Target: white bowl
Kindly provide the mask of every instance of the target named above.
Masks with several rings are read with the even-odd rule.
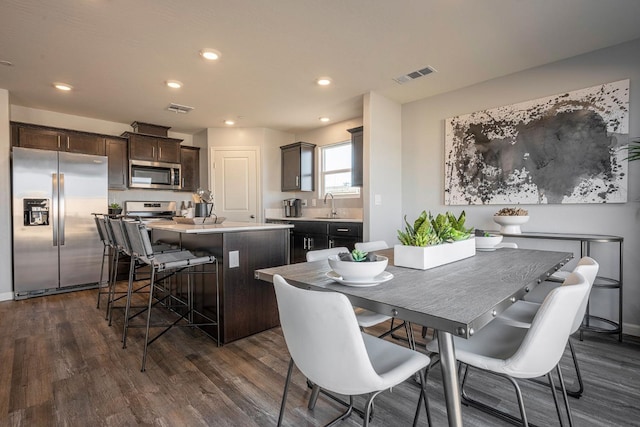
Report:
[[[493,215],[493,221],[501,225],[500,232],[504,234],[521,234],[520,225],[525,223],[529,220],[529,216],[507,216]]]
[[[333,255],[328,258],[328,262],[333,271],[340,275],[345,281],[360,281],[372,279],[382,273],[388,265],[388,258],[380,255],[376,255],[376,261],[363,262],[341,261],[338,255]]]
[[[493,248],[502,241],[503,237],[502,235],[491,235],[489,236],[475,236],[475,243],[477,249],[489,249]]]

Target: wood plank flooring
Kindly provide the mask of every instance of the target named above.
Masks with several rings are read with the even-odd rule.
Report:
[[[140,372],[143,329],[130,329],[127,349],[121,349],[122,311],[116,311],[113,326],[109,327],[104,319],[104,310],[95,308],[96,290],[13,301],[0,302],[0,426],[267,426],[276,424],[289,357],[279,327],[221,347],[197,329],[174,328],[151,346],[146,371]],[[640,426],[640,340],[628,336],[622,345],[613,336],[586,334],[583,342],[574,339],[585,381],[585,396],[570,401],[577,426]],[[297,370],[290,390],[285,422],[289,426],[320,426],[334,418],[342,409],[337,403],[321,398],[313,412],[306,407],[310,392],[302,375]],[[418,395],[418,387],[409,381],[377,397],[373,426],[392,426],[411,425]],[[530,421],[541,426],[558,425],[550,393],[545,387],[525,381],[522,386]],[[475,372],[470,379],[471,390],[496,407],[517,411],[512,391],[502,380]],[[447,424],[439,369],[434,369],[429,378],[428,388],[434,424],[441,427]],[[508,424],[472,408],[463,407],[464,426],[502,426]],[[566,354],[563,363],[565,376],[570,384],[574,376]],[[345,426],[362,425],[357,415],[341,424]],[[421,425],[426,425],[424,414]]]

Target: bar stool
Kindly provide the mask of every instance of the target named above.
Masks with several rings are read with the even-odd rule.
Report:
[[[114,252],[109,250],[112,249],[111,243],[107,235],[106,226],[103,214],[97,213],[93,213],[100,241],[103,243],[103,249],[101,267],[100,276],[98,284],[97,303],[96,308],[100,308],[100,303],[102,295],[109,295],[110,275],[106,283],[104,283],[104,272],[105,258],[108,259],[107,263],[109,267],[111,263],[111,258],[114,254]],[[106,287],[105,291],[102,290]]]
[[[160,253],[155,253],[145,226],[141,221],[121,221],[130,245],[132,257],[147,265],[151,268],[151,274],[149,282],[150,287],[147,307],[141,311],[147,313],[146,325],[130,325],[129,321],[142,312],[130,316],[132,290],[132,271],[130,275],[125,312],[123,339],[123,348],[126,347],[126,332],[129,327],[145,327],[145,338],[141,371],[145,371],[146,359],[148,346],[183,319],[188,321],[186,326],[215,326],[217,331],[216,340],[219,347],[220,343],[220,326],[218,268],[217,260],[213,255],[197,256],[187,250],[183,250]],[[191,275],[200,273],[215,274],[216,309],[215,319],[195,310],[193,306],[193,287],[191,281]],[[171,278],[180,273],[187,275],[187,297],[186,301],[175,296],[168,290],[158,286],[157,279],[163,281]],[[178,305],[171,305],[171,310],[178,315],[176,321],[151,325],[151,317],[152,309],[158,304],[170,299]],[[208,264],[215,265],[215,271],[192,271],[193,267],[206,265]],[[164,329],[154,337],[150,339],[150,331],[151,327],[160,327]],[[154,303],[154,293],[157,288],[166,294]],[[194,323],[194,313],[207,321]],[[165,273],[160,277],[155,277],[160,273]]]

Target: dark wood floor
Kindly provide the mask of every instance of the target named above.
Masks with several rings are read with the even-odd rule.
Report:
[[[114,325],[109,327],[104,319],[104,311],[95,309],[95,290],[0,303],[0,426],[119,426],[142,425],[175,426],[268,426],[276,423],[288,361],[288,354],[279,328],[218,348],[212,340],[197,330],[175,327],[151,346],[146,372],[140,373],[142,329],[131,330],[128,348],[122,350],[120,341],[122,314],[116,313]],[[580,399],[570,399],[577,426],[640,426],[640,340],[630,337],[622,345],[612,336],[587,334],[583,342],[575,340],[586,383],[585,395]],[[296,371],[284,423],[290,426],[319,426],[331,420],[342,409],[332,401],[320,400],[314,411],[309,411],[306,406],[310,392],[302,375]],[[377,397],[373,425],[382,426],[410,425],[418,395],[418,388],[410,381]],[[558,425],[548,388],[524,381],[523,387],[530,421],[542,426]],[[511,389],[500,380],[482,375],[473,375],[474,390],[495,406],[515,410]],[[430,374],[428,387],[435,426],[447,425],[439,369]],[[505,423],[471,408],[463,407],[463,421],[466,426],[501,426]],[[341,425],[360,426],[361,419],[356,416]],[[570,383],[573,376],[568,363],[563,363],[565,375]]]

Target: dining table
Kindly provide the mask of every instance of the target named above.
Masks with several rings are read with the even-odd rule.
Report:
[[[255,278],[272,283],[274,274],[281,275],[289,284],[306,289],[338,292],[347,296],[352,305],[416,324],[435,329],[438,340],[444,393],[449,426],[462,426],[461,404],[453,337],[470,338],[507,308],[573,258],[573,253],[538,250],[502,248],[486,251],[478,251],[470,257],[426,270],[422,270],[395,266],[393,262],[394,248],[375,252],[389,259],[384,280],[366,286],[361,283],[339,283],[327,260],[292,264],[256,270]]]

